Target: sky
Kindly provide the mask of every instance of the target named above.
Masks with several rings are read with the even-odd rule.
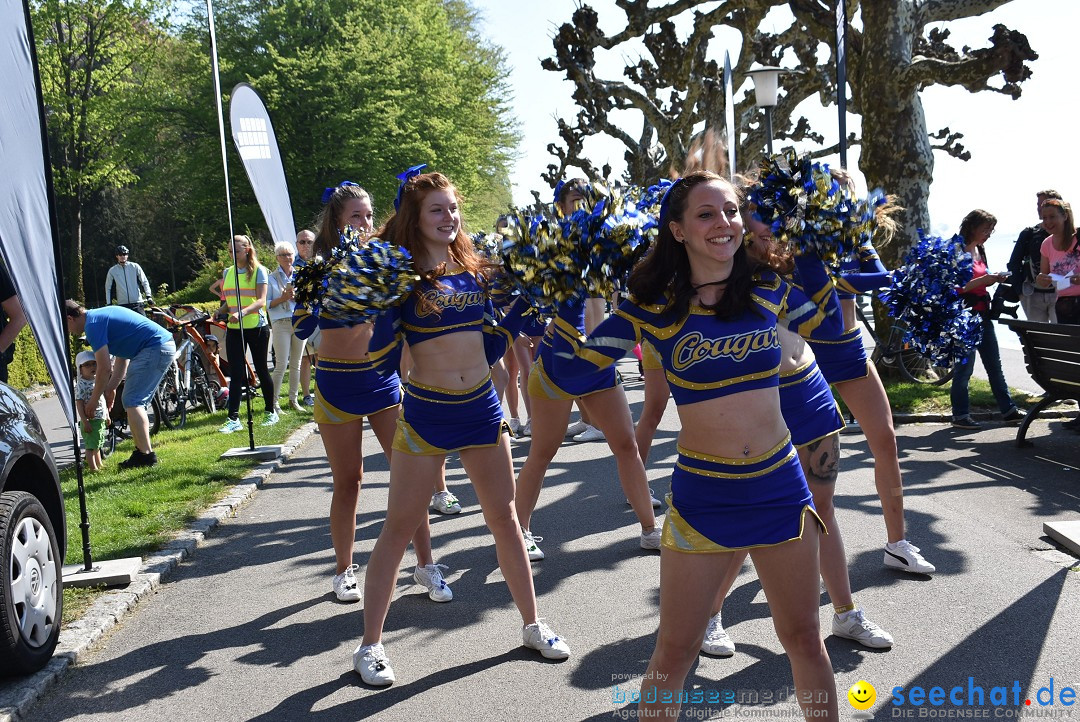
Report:
[[[983,16],[949,23],[952,47],[985,47],[996,22],[1024,33],[1040,58],[1030,64],[1033,76],[1023,84],[1019,101],[992,91],[973,94],[960,87],[933,86],[922,93],[928,131],[947,126],[965,136],[961,141],[973,157],[968,163],[937,152],[929,206],[935,234],[954,233],[966,212],[981,207],[996,215],[998,248],[987,247],[992,260],[997,249],[1006,259],[1019,230],[1036,222],[1035,191],[1055,187],[1068,200],[1080,199],[1078,128],[1080,124],[1080,88],[1075,73],[1080,64],[1076,51],[1076,30],[1080,25],[1080,0],[1015,0]],[[550,191],[539,176],[554,159],[545,148],[557,138],[555,117],[573,118],[577,109],[571,98],[573,85],[560,74],[542,70],[540,60],[553,54],[552,38],[559,25],[570,20],[577,4],[574,0],[474,0],[488,38],[504,48],[511,72],[512,104],[523,135],[512,177],[516,203],[531,203],[530,189],[538,189],[545,198]],[[836,107],[822,108],[815,97],[799,107],[830,146],[837,141]],[[624,167],[622,143],[594,141],[585,148],[596,167],[610,161],[617,174]],[[612,0],[591,0],[605,32],[621,28],[625,17]],[[620,80],[625,58],[635,58],[632,48],[598,59],[598,75]],[[738,34],[723,28],[711,45],[712,52],[730,51],[734,65],[741,49]],[[628,113],[617,121],[640,130],[640,120]],[[858,131],[858,117],[848,114],[848,129]],[[849,149],[849,162],[857,164],[858,150]],[[748,81],[737,93],[751,91]],[[775,31],[787,26],[777,19]]]

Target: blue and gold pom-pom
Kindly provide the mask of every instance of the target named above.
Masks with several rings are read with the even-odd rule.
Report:
[[[616,184],[592,183],[585,194],[580,208],[562,219],[563,235],[577,242],[583,252],[582,261],[586,264],[583,275],[588,296],[609,297],[622,286],[630,270],[648,246],[648,240],[644,231],[651,218],[641,211],[637,198],[641,190]]]
[[[920,229],[920,241],[905,254],[902,267],[893,271],[891,285],[879,294],[891,317],[902,323],[906,329],[903,342],[911,345],[929,357],[934,365],[944,368],[964,362],[969,354],[981,341],[982,327],[980,318],[966,307],[958,291],[971,280],[973,273],[971,256],[964,249],[964,240],[958,235],[948,239],[925,234]]]
[[[309,307],[313,316],[325,315],[348,324],[357,324],[371,321],[384,310],[399,303],[409,293],[419,279],[413,267],[411,255],[403,247],[374,238],[365,241],[362,235],[350,226],[340,236],[339,243],[328,259],[317,258],[297,270],[294,280],[297,302]]]
[[[514,209],[507,217],[509,225],[504,235],[502,249],[503,264],[509,281],[532,307],[551,316],[559,304],[583,296],[585,292],[585,273],[587,269],[587,257],[577,236],[571,233],[552,214]]]
[[[773,236],[780,242],[790,244],[799,253],[811,253],[834,265],[854,252],[863,240],[869,239],[875,231],[878,207],[886,202],[884,194],[877,190],[864,199],[856,198],[849,189],[833,177],[827,164],[812,162],[809,155],[800,156],[790,149],[762,161],[758,183],[750,190],[749,199],[756,206],[755,213],[762,222],[770,225]]]

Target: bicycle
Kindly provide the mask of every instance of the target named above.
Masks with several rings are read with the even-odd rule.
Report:
[[[208,314],[188,306],[172,306],[169,311],[155,307],[151,309],[156,319],[162,319],[164,326],[176,336],[183,334],[183,338],[163,378],[156,394],[160,402],[164,423],[170,428],[183,428],[189,410],[202,407],[212,414],[217,410],[219,397],[225,382],[224,374],[216,363],[203,334],[195,327],[208,319]]]
[[[870,358],[875,365],[882,365],[897,368],[906,380],[916,383],[939,386],[951,381],[955,368],[951,366],[946,368],[936,364],[925,354],[909,343],[903,341],[908,328],[905,323],[894,319],[890,327],[887,339],[883,344],[867,314],[870,299],[865,296],[857,296],[855,305],[857,316],[869,333],[875,345]]]

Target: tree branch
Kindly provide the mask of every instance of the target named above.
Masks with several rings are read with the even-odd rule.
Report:
[[[965,47],[965,54],[958,62],[934,58],[921,58],[914,61],[902,73],[901,82],[910,90],[934,84],[959,85],[972,92],[990,90],[1009,95],[1015,99],[1021,95],[1019,83],[1031,76],[1031,70],[1024,63],[1038,58],[1023,34],[999,24],[994,26],[994,33],[991,37],[992,47],[973,50]],[[1000,89],[992,86],[987,82],[999,73],[1003,75],[1005,83]]]
[[[920,28],[930,22],[941,22],[979,16],[1011,2],[1011,0],[926,0],[918,10],[917,25]]]

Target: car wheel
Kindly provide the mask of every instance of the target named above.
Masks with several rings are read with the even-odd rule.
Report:
[[[45,510],[37,499],[29,493],[17,491],[0,494],[0,597],[0,675],[27,674],[41,669],[51,658],[59,637],[62,613],[62,563],[54,530]]]

